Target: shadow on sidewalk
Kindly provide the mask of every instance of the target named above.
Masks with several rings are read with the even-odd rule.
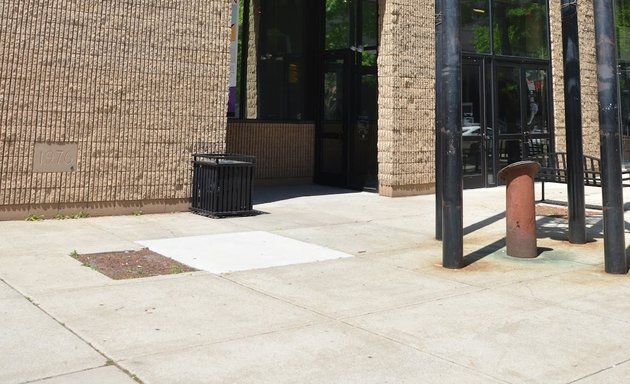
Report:
[[[469,254],[464,256],[463,261],[463,267],[466,267],[503,248],[506,246],[506,238],[501,238],[503,239],[498,240],[479,249]]]
[[[255,186],[252,199],[254,204],[261,204],[285,200],[299,197],[344,194],[359,193],[358,191],[314,184],[301,184],[299,185],[285,185],[263,186]]]
[[[476,223],[472,224],[468,226],[463,229],[463,234],[466,235],[478,230],[505,218],[506,213],[504,211],[500,213],[482,220]]]

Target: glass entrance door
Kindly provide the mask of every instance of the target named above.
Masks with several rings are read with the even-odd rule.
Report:
[[[341,186],[345,186],[347,177],[347,129],[349,121],[347,102],[350,98],[350,85],[348,80],[349,64],[348,55],[341,52],[327,53],[324,59],[323,85],[320,121],[317,134],[317,149],[316,162],[317,166],[316,181],[320,183]]]
[[[316,153],[315,182],[357,189],[376,190],[378,184],[377,177],[377,109],[378,95],[377,64],[378,9],[376,0],[333,0],[326,3],[322,59],[321,93],[316,135]]]
[[[350,110],[350,126],[352,131],[349,144],[350,160],[349,187],[360,189],[376,190],[378,184],[377,171],[377,109],[378,99],[376,57],[376,51],[370,52],[364,52],[355,55],[353,81],[354,95],[353,106]]]
[[[551,151],[552,139],[552,130],[550,124],[550,109],[548,67],[544,65],[500,62],[487,58],[469,56],[464,59],[462,67],[462,162],[463,186],[468,189],[498,185],[496,173],[508,164],[527,159],[532,156]]]
[[[485,81],[485,71],[484,60],[465,60],[462,69],[462,142],[463,184],[466,189],[484,187],[491,183],[492,179],[493,130],[487,124],[486,114]]]
[[[531,65],[520,64],[516,65],[496,65],[496,118],[498,130],[498,170],[514,162],[527,159],[534,155],[549,152],[551,145],[551,135],[549,121],[549,97],[547,69]]]
[[[324,62],[322,111],[317,138],[317,182],[358,189],[377,189],[377,77],[375,60],[362,60],[362,56],[350,51],[340,50],[326,53]]]

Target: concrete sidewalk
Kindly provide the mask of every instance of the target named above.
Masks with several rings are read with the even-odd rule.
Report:
[[[504,188],[468,190],[464,193],[465,254],[474,262],[462,270],[441,269],[441,243],[434,239],[434,195],[396,198],[315,186],[276,189],[257,189],[255,208],[267,214],[237,218],[211,219],[188,213],[0,223],[0,383],[135,383],[134,378],[144,383],[598,383],[626,382],[630,376],[630,345],[625,338],[630,332],[630,276],[604,274],[601,215],[587,217],[591,242],[583,246],[566,243],[566,219],[555,217],[538,217],[539,257],[528,261],[509,257],[504,253]],[[68,256],[73,251],[89,253],[142,248],[139,241],[171,239],[202,235],[237,234],[253,231],[269,234],[288,243],[322,247],[351,257],[218,274],[203,271],[130,280],[111,280]],[[563,185],[546,185],[548,198],[567,199]],[[587,203],[601,204],[600,189],[587,188]],[[300,249],[286,248],[280,243],[278,253],[299,254]],[[218,248],[218,243],[208,243],[206,248]]]

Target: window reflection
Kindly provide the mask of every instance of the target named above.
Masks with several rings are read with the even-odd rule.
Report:
[[[521,133],[521,116],[520,93],[520,72],[518,68],[504,67],[497,68],[498,112],[498,122],[499,132],[503,134],[510,133]]]
[[[619,71],[619,86],[621,117],[623,156],[623,161],[625,165],[630,164],[630,0],[614,0],[616,30]]]
[[[376,74],[365,74],[361,76],[361,91],[359,115],[364,119],[375,120],[377,119],[377,92],[378,94],[377,85],[378,83]]]
[[[325,38],[325,43],[326,49],[340,49],[349,47],[350,39],[350,1],[345,0],[326,0],[326,15]]]
[[[378,5],[376,0],[362,0],[362,42],[363,46],[376,46],[378,42],[377,40],[378,30]]]
[[[480,88],[481,84],[480,67],[476,65],[464,65],[462,68],[462,124],[464,136],[480,136],[482,133],[481,122],[481,92]]]
[[[230,76],[235,77],[236,86],[230,83],[231,88],[228,116],[251,119],[292,120],[311,120],[315,118],[316,107],[321,98],[321,67],[318,63],[325,51],[352,51],[355,59],[354,64],[360,63],[364,66],[376,66],[378,35],[378,0],[238,0],[238,50],[237,65],[231,63]]]
[[[488,2],[487,0],[462,0],[461,5],[462,40],[461,42],[463,51],[478,53],[490,53],[490,28]]]
[[[527,57],[545,59],[549,58],[548,47],[548,12],[545,0],[461,0],[462,48],[463,52],[478,53],[493,53],[498,55]],[[492,23],[490,23],[490,16],[492,12]]]
[[[521,149],[522,151],[522,146],[520,140],[516,139],[510,139],[506,140],[499,140],[498,157],[499,155],[499,169],[503,168],[508,165],[522,160],[523,159]]]
[[[342,64],[330,64],[329,68],[324,77],[324,95],[323,112],[325,120],[341,120],[343,117],[342,113],[343,113],[342,105],[343,99],[343,76],[341,71],[343,70]]]
[[[616,33],[618,52],[619,60],[625,62],[630,62],[630,0],[614,0],[614,10],[616,26]]]
[[[303,52],[304,34],[302,18],[298,15],[304,15],[304,0],[294,0],[290,2],[278,1],[261,1],[261,32],[259,36],[258,61],[258,69],[257,73],[259,89],[258,108],[258,117],[269,119],[301,119],[304,114],[302,99],[304,91],[303,75],[304,63]]]
[[[522,56],[543,59],[548,58],[548,44],[547,40],[548,30],[548,22],[546,0],[494,0],[493,5],[493,43],[494,53],[499,55]]]
[[[526,122],[527,130],[532,133],[546,133],[548,130],[547,123],[548,119],[546,83],[546,70],[532,69],[526,69],[525,73],[527,88],[527,109]]]

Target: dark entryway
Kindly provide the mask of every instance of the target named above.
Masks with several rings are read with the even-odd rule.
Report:
[[[377,84],[378,0],[244,0],[239,2],[238,18],[238,54],[232,57],[232,72],[236,74],[235,85],[230,87],[229,117],[284,123],[296,121],[315,124],[314,180],[318,183],[354,189],[377,189]]]
[[[376,57],[378,12],[376,0],[353,0],[327,4],[325,12],[323,30],[324,35],[320,83],[321,91],[319,114],[316,119],[316,142],[315,181],[319,183],[358,189],[377,189],[377,78]]]

